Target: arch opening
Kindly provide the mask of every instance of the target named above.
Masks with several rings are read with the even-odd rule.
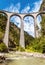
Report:
[[[45,13],[44,12],[40,12],[42,13],[38,14],[37,19],[37,23],[39,27],[38,32],[39,30],[39,34],[41,37],[42,34],[45,35],[45,27],[44,29],[45,25]]]
[[[19,16],[18,15],[14,15],[10,17],[10,26],[9,39],[9,47],[12,48],[16,48],[14,49],[18,48],[20,43],[19,44],[20,38],[20,28],[21,20]]]
[[[25,16],[24,19],[24,25],[25,35],[24,33],[25,39],[25,46],[30,45],[30,44],[34,36],[34,17],[30,16]],[[29,41],[30,39],[31,41]],[[27,37],[26,38],[26,36],[27,36]]]

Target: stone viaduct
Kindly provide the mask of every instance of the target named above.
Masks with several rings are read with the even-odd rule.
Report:
[[[10,19],[12,16],[16,16],[20,17],[21,21],[21,26],[20,30],[21,28],[20,35],[20,43],[21,47],[25,48],[25,44],[24,35],[24,25],[23,21],[26,16],[30,16],[33,17],[34,21],[34,27],[35,37],[38,37],[39,36],[38,31],[36,28],[38,26],[37,23],[36,19],[39,14],[45,14],[45,11],[32,13],[25,14],[27,13],[22,14],[20,13],[10,12],[2,10],[0,10],[0,13],[4,13],[7,17],[7,22],[5,32],[4,36],[3,41],[8,48],[9,36],[9,31]]]

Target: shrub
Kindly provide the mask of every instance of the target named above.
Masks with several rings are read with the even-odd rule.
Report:
[[[19,51],[23,52],[24,51],[26,50],[22,47],[20,45],[19,47]]]
[[[0,44],[0,52],[7,52],[7,48],[5,44],[2,42]]]
[[[37,38],[32,41],[32,43],[29,43],[32,45],[27,45],[26,50],[28,52],[36,52],[45,53],[45,37],[41,37],[39,38],[37,40]]]

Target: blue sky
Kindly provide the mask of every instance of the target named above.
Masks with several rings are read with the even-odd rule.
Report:
[[[37,6],[37,11],[38,11],[43,0],[1,0],[0,3],[0,9],[3,10],[1,9],[5,10],[3,9],[10,7],[12,4],[15,8],[15,5],[18,9],[19,6],[19,10],[21,14],[22,9],[25,9],[27,7],[29,13],[30,11],[33,12],[32,10],[36,8]],[[19,5],[16,5],[17,4]]]
[[[38,12],[42,3],[43,0],[1,0],[0,3],[0,10],[4,10],[12,12],[23,13],[29,13],[34,12]],[[34,21],[32,17],[26,17],[24,21],[24,30],[30,34],[34,36],[34,22],[32,21]],[[11,19],[15,24],[16,25],[19,27],[20,27],[20,21],[19,17],[12,17],[12,19]],[[37,19],[38,22],[37,22],[40,27],[39,23],[39,19],[41,22],[41,18],[40,15]]]
[[[33,8],[35,3],[37,2],[37,3],[42,1],[40,0],[1,0],[0,3],[0,9],[3,9],[10,6],[12,3],[14,6],[18,3],[20,3],[21,7],[20,10],[21,10],[25,7],[29,5],[30,6],[30,10]]]

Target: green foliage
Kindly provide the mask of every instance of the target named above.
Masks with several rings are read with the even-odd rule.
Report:
[[[5,30],[6,24],[7,19],[5,14],[1,13],[0,14],[0,40],[3,39]]]
[[[19,51],[23,52],[24,51],[26,50],[22,47],[20,45],[19,47]]]
[[[25,32],[24,36],[25,38],[25,46],[30,45],[31,45],[31,43],[34,39],[32,36]]]
[[[34,50],[32,46],[31,45],[27,45],[25,51],[28,52],[34,52]]]
[[[0,52],[4,52],[7,51],[7,48],[5,44],[1,42],[0,45]]]
[[[40,41],[40,45],[42,50],[42,53],[45,53],[45,37],[42,37]]]
[[[41,28],[42,35],[45,36],[45,16],[42,16]]]
[[[38,52],[45,53],[45,38],[43,37],[36,39],[31,43],[33,45],[27,46],[27,48],[31,53],[31,51]]]

